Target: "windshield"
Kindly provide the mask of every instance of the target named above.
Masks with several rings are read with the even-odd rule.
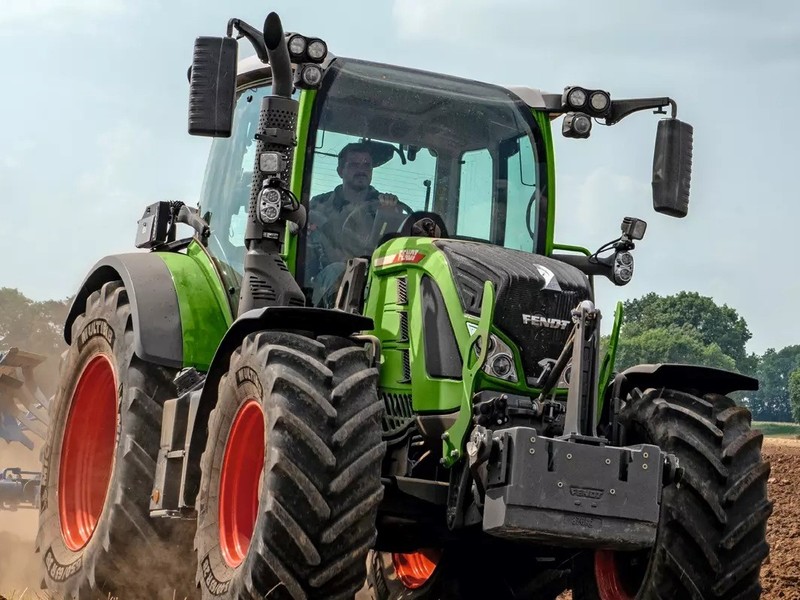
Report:
[[[507,90],[495,86],[425,72],[339,58],[329,68],[315,102],[308,142],[302,199],[309,204],[309,224],[299,243],[298,278],[307,289],[319,288],[318,274],[333,263],[342,264],[349,258],[368,255],[400,225],[409,212],[424,211],[438,216],[448,236],[479,240],[521,250],[542,252],[546,217],[544,178],[546,174],[544,141],[529,108]],[[231,138],[213,140],[200,201],[202,213],[210,225],[209,249],[228,288],[238,288],[243,270],[245,232],[261,99],[272,91],[263,81],[238,91]],[[394,211],[395,215],[382,220],[378,217]]]
[[[473,239],[521,250],[541,252],[545,212],[540,191],[545,173],[543,140],[530,110],[509,92],[496,86],[412,70],[346,59],[337,59],[327,74],[317,101],[312,128],[317,134],[307,157],[313,167],[306,174],[306,191],[310,210],[304,263],[306,286],[316,288],[328,265],[345,261],[350,257],[370,254],[410,212],[425,211],[439,216],[449,237]],[[400,214],[396,219],[380,217],[393,209]]]

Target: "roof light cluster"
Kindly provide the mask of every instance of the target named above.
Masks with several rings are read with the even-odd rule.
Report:
[[[319,86],[323,76],[323,69],[320,65],[326,58],[328,54],[327,44],[321,39],[307,37],[297,33],[288,33],[287,38],[287,45],[292,63],[297,65],[295,73],[295,86],[302,88],[315,88]]]
[[[607,116],[611,109],[611,101],[610,94],[602,90],[592,90],[577,86],[566,87],[562,96],[562,105],[568,111],[564,118],[562,126],[562,132],[565,137],[578,138],[588,138],[591,132],[592,118],[602,118]]]

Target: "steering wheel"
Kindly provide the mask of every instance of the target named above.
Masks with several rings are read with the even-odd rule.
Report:
[[[369,236],[365,239],[356,239],[356,244],[363,249],[373,249],[383,234],[393,231],[398,231],[408,216],[414,212],[412,208],[399,200],[392,205],[383,204],[378,199],[362,204],[351,211],[345,219],[342,226],[342,241],[354,239],[349,233],[355,231],[366,231],[366,226],[371,220],[372,224]],[[353,253],[359,255],[366,253],[362,251]]]

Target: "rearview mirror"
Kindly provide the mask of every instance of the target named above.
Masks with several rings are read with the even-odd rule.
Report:
[[[237,67],[238,44],[234,38],[198,37],[195,42],[192,66],[190,73],[189,120],[189,134],[194,135],[217,137],[230,137],[232,128]]]
[[[656,212],[675,217],[686,217],[688,210],[692,164],[693,130],[692,126],[676,119],[662,119],[658,125],[654,154],[652,186],[653,190],[653,205]]]

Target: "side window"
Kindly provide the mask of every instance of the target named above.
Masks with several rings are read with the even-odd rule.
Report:
[[[504,242],[506,247],[527,251],[531,251],[533,243],[530,231],[535,231],[536,206],[534,206],[536,187],[536,169],[535,154],[530,138],[524,136],[518,139],[519,150],[507,159],[507,215]]]
[[[494,178],[492,157],[488,149],[465,152],[462,158],[457,226],[457,234],[459,235],[489,240],[491,228],[491,212],[493,204],[493,186]]]

